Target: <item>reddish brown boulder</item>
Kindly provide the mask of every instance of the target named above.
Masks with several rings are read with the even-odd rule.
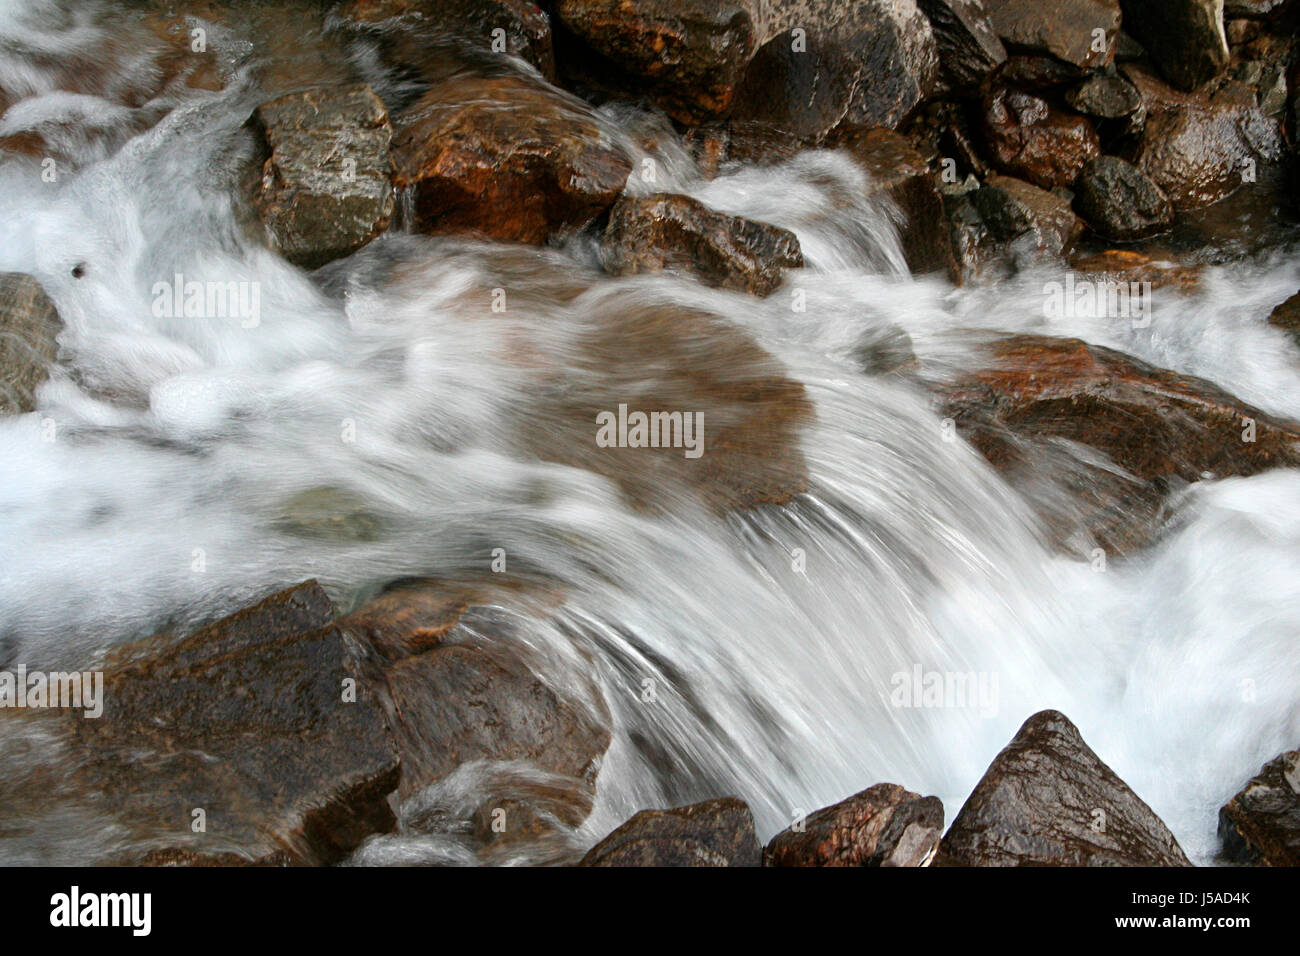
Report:
[[[1000,38],[1009,49],[1049,54],[1069,64],[1090,69],[1107,65],[1112,61],[1121,20],[1119,0],[1057,0],[1047,3],[1037,0],[984,0],[984,6]],[[1102,30],[1100,43],[1095,33]]]
[[[1265,765],[1257,776],[1251,779],[1239,793],[1220,810],[1219,834],[1223,841],[1224,856],[1233,862],[1260,864],[1270,866],[1300,866],[1300,749],[1281,754]]]
[[[1043,98],[1005,87],[994,87],[986,96],[984,102],[983,129],[994,163],[1004,172],[1028,180],[1045,189],[1071,186],[1087,164],[1101,154],[1099,139],[1091,124],[1085,117],[1059,110]]]
[[[878,784],[837,804],[818,811],[799,824],[783,831],[770,841],[764,852],[764,865],[769,867],[926,866],[937,850],[943,830],[943,806],[937,797],[924,797],[893,784]]]
[[[761,865],[761,849],[756,836],[752,815],[746,803],[735,798],[721,798],[671,810],[643,810],[602,840],[588,852],[579,865],[606,867],[756,867]]]
[[[937,866],[1191,866],[1175,838],[1148,806],[1085,744],[1076,728],[1062,713],[1044,710],[1028,719],[1008,746],[998,755],[963,806],[943,840]]]
[[[553,235],[580,229],[613,204],[631,172],[631,160],[609,141],[585,104],[524,78],[463,76],[438,84],[398,119],[393,144],[398,188],[412,190],[416,226],[424,232],[474,234],[494,239],[541,244]]]

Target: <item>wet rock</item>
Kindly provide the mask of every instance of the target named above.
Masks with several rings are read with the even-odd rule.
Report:
[[[998,755],[963,806],[943,840],[937,865],[956,866],[1187,866],[1191,865],[1170,831],[1138,796],[1088,747],[1073,724],[1059,712],[1045,710],[1029,718],[1008,746]]]
[[[312,269],[357,250],[387,228],[394,206],[389,149],[392,132],[383,102],[365,85],[316,89],[287,94],[258,108],[256,116],[271,152],[263,167],[260,190],[255,205],[274,243],[291,262]]]
[[[913,0],[870,0],[848,5],[832,0],[789,0],[773,5],[767,33],[770,38],[752,59],[732,106],[734,119],[784,132],[804,143],[815,144],[833,129],[893,128],[910,115],[933,89],[938,73],[937,47],[930,25]]]
[[[796,236],[786,229],[713,211],[689,196],[659,194],[646,197],[623,196],[614,206],[601,248],[602,262],[611,274],[622,275],[672,270],[694,274],[707,284],[763,296],[771,294],[781,283],[784,270],[803,267],[803,259]]]
[[[670,114],[684,123],[697,123],[727,112],[746,67],[761,43],[764,26],[760,5],[752,0],[556,0],[555,14],[565,27],[620,70],[626,72]]]
[[[489,51],[515,56],[533,65],[548,79],[555,79],[555,60],[550,19],[532,0],[353,0],[339,11],[340,16],[359,23],[380,23],[395,18],[409,18],[434,26],[459,40]]]
[[[26,413],[34,410],[35,390],[48,378],[49,367],[55,360],[57,353],[57,337],[62,327],[57,311],[35,278],[21,273],[0,273],[0,414]]]
[[[1057,109],[1040,97],[1005,87],[991,89],[984,102],[983,129],[994,162],[1003,172],[1028,180],[1045,189],[1071,186],[1086,165],[1101,153],[1100,142],[1090,122],[1084,117]]]
[[[1068,201],[1059,196],[1019,179],[1001,175],[991,177],[985,185],[971,194],[972,201],[993,237],[1015,247],[1012,252],[1021,252],[1030,257],[1059,257],[1071,249],[1083,228],[1083,224],[1072,210]]]
[[[160,637],[123,650],[104,676],[104,715],[98,720],[70,717],[71,733],[83,760],[75,777],[136,840],[134,845],[172,856],[171,862],[329,863],[336,861],[372,833],[389,830],[395,822],[386,798],[398,783],[398,761],[381,706],[360,676],[356,644],[329,623],[334,609],[317,584],[310,582],[274,596],[173,644]]]
[[[1300,347],[1300,292],[1297,293],[1275,308],[1270,315],[1268,320],[1271,325],[1280,328],[1289,333]]]
[[[1077,186],[1075,208],[1088,222],[1095,232],[1109,239],[1124,242],[1146,238],[1167,230],[1173,224],[1174,212],[1168,198],[1148,175],[1124,160],[1111,156],[1102,156],[1086,166]]]
[[[1132,83],[1117,74],[1098,73],[1093,75],[1066,93],[1066,102],[1078,112],[1101,119],[1126,119],[1139,113],[1142,106],[1141,97]]]
[[[1105,66],[1112,61],[1121,20],[1119,0],[1058,0],[1048,3],[1037,0],[984,0],[984,6],[999,36],[1009,50],[1047,53],[1067,63],[1086,68]],[[1094,30],[1103,30],[1102,41],[1098,42]]]
[[[957,283],[962,277],[954,253],[936,177],[922,155],[900,134],[883,128],[849,134],[834,141],[834,145],[849,152],[871,175],[869,188],[873,193],[883,191],[892,199],[905,218],[900,237],[908,267],[915,274],[941,272]]]
[[[878,784],[839,803],[816,812],[801,822],[801,829],[788,828],[773,838],[764,851],[764,865],[769,867],[852,866],[892,866],[915,867],[928,865],[937,850],[943,830],[943,806],[937,797],[924,797],[893,784]]]
[[[954,196],[945,196],[944,201],[950,240],[963,282],[979,281],[997,259],[1001,247],[972,201],[973,192]]]
[[[589,223],[613,204],[631,172],[631,160],[610,142],[587,107],[576,100],[523,78],[462,76],[435,86],[397,121],[393,144],[398,188],[412,190],[415,224],[421,232],[467,234],[540,245],[553,235],[571,232]]]
[[[753,818],[747,804],[735,798],[721,798],[666,811],[652,810],[641,811],[594,846],[581,861],[580,866],[721,867],[755,867],[761,865],[761,849],[756,836]]]
[[[939,405],[961,435],[1014,484],[1025,487],[1034,480],[1034,461],[1046,449],[1083,447],[1106,457],[1079,477],[1077,514],[1043,513],[1056,540],[1068,543],[1082,529],[1092,541],[1111,551],[1128,554],[1149,544],[1161,532],[1163,503],[1180,487],[1204,479],[1243,476],[1300,463],[1300,425],[1271,417],[1205,381],[1150,366],[1121,353],[1073,339],[1020,334],[994,341],[987,366],[939,389]],[[1115,297],[1115,302],[1083,304],[1078,308],[1112,310],[1121,321],[1150,321],[1141,311],[1151,306],[1144,289],[1069,280],[1046,288],[1044,308],[1048,315],[1070,308],[1069,294]]]
[[[1195,265],[1187,265],[1168,259],[1163,259],[1130,249],[1109,249],[1098,253],[1092,253],[1071,259],[1070,266],[1078,272],[1099,279],[1117,283],[1148,282],[1154,290],[1167,286],[1185,289],[1193,288],[1199,283],[1200,269]]]
[[[957,91],[974,89],[991,70],[1006,59],[1007,53],[980,0],[918,0],[919,6],[929,20],[935,35],[942,75],[949,87]]]
[[[1219,834],[1223,842],[1223,855],[1232,862],[1260,864],[1270,866],[1300,866],[1300,750],[1283,753],[1265,765],[1257,776],[1251,779],[1239,793],[1219,811]]]
[[[1222,0],[1121,0],[1126,31],[1145,46],[1163,75],[1183,90],[1192,90],[1212,80],[1225,69],[1230,59],[1224,28]]]

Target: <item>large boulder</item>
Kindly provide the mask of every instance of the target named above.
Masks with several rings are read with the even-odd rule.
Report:
[[[984,6],[999,36],[1009,50],[1049,54],[1069,64],[1088,69],[1104,66],[1112,62],[1121,21],[1119,0],[1057,0],[1049,3],[1042,0],[984,0]]]
[[[556,0],[554,13],[565,27],[656,99],[673,117],[692,124],[727,112],[746,67],[761,43],[765,25],[761,18],[761,4],[753,0]]]
[[[1086,167],[1077,185],[1075,208],[1096,232],[1106,238],[1122,242],[1144,239],[1167,230],[1173,224],[1174,212],[1169,199],[1150,177],[1133,165],[1113,156],[1103,156],[1095,160]]]
[[[368,86],[360,86],[321,88],[287,94],[260,106],[255,115],[269,148],[255,205],[275,245],[291,262],[312,269],[355,251],[385,230],[395,207],[389,150],[392,132],[384,105]]]
[[[611,141],[584,103],[521,76],[459,76],[437,85],[397,119],[393,142],[397,187],[412,191],[415,226],[422,232],[459,233],[534,244],[544,244],[551,236],[580,229],[610,207],[620,193],[631,170],[631,159]]]
[[[959,812],[943,841],[936,866],[1191,866],[1173,835],[1151,809],[1087,746],[1075,726],[1059,712],[1043,711],[1029,718],[1006,748],[997,756]]]
[[[1101,154],[1100,142],[1091,124],[1085,117],[1058,109],[1045,99],[1022,91],[994,85],[985,96],[983,107],[983,130],[993,160],[1001,171],[1027,180],[1045,189],[1071,186],[1086,165]]]
[[[1280,755],[1268,763],[1219,812],[1219,834],[1223,841],[1223,855],[1233,862],[1261,864],[1271,866],[1300,866],[1300,750],[1293,750]]]
[[[834,0],[786,0],[772,4],[768,27],[768,39],[751,62],[735,98],[733,114],[738,122],[759,125],[787,133],[801,143],[816,144],[833,129],[865,129],[879,126],[895,128],[916,109],[935,86],[939,63],[933,31],[913,0],[869,0],[847,5]]]
[[[941,67],[941,77],[953,92],[968,94],[976,90],[984,77],[1007,57],[1007,53],[980,0],[918,0],[918,4],[929,20],[934,33]]]
[[[923,797],[895,784],[878,784],[832,806],[820,810],[774,837],[764,850],[764,865],[772,867],[857,866],[914,867],[927,865],[936,853],[943,830],[944,814],[941,801],[936,797]]]
[[[134,837],[131,845],[186,861],[316,864],[335,862],[370,834],[390,829],[395,821],[386,797],[398,783],[399,761],[379,700],[362,678],[356,644],[331,623],[334,608],[314,581],[280,593],[177,642],[161,636],[122,650],[104,674],[103,715],[98,719],[69,718],[70,733],[78,756],[77,786],[95,794],[102,810]]]
[[[0,414],[26,413],[34,410],[34,398],[37,387],[48,378],[49,370],[57,355],[57,336],[63,327],[56,309],[35,278],[21,273],[0,273]]]
[[[1115,351],[1072,339],[1020,334],[992,342],[988,364],[940,389],[939,405],[961,434],[1017,487],[1033,486],[1037,455],[1072,443],[1101,453],[1123,472],[1095,467],[1079,491],[1079,515],[1043,514],[1058,539],[1069,540],[1080,528],[1105,548],[1127,554],[1150,543],[1159,530],[1163,503],[1176,489],[1205,478],[1252,475],[1271,468],[1300,465],[1300,426],[1268,416],[1205,381],[1156,368]],[[1095,295],[1118,288],[1112,283],[1077,282],[1077,293]],[[1062,297],[1069,294],[1070,283],[1058,283]]]
[[[645,810],[638,813],[594,846],[580,862],[580,866],[617,867],[756,867],[761,865],[761,848],[756,835],[752,814],[745,803],[735,798],[721,798],[670,810]]]
[[[660,272],[666,269],[693,274],[706,284],[766,297],[782,283],[784,270],[803,267],[803,258],[796,236],[787,230],[772,225],[720,213],[685,195],[658,194],[645,197],[625,196],[614,205],[600,251],[606,270],[616,275]]]
[[[1146,48],[1162,73],[1174,84],[1185,90],[1192,90],[1217,77],[1227,67],[1230,57],[1225,33],[1223,0],[1121,0],[1125,30]]]

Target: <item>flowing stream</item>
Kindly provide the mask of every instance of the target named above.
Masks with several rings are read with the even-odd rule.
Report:
[[[785,226],[798,233],[808,264],[767,300],[706,288],[688,279],[603,277],[587,240],[541,251],[391,233],[312,277],[246,239],[230,197],[252,147],[244,122],[259,90],[251,67],[223,93],[178,88],[127,107],[125,93],[152,62],[97,19],[99,7],[0,1],[0,86],[15,100],[0,129],[41,128],[76,160],[48,183],[35,156],[0,162],[0,270],[35,274],[65,321],[61,358],[34,414],[0,419],[0,665],[85,666],[111,644],[228,613],[275,589],[315,576],[345,609],[390,579],[480,572],[496,547],[518,568],[563,582],[564,601],[552,617],[520,619],[511,632],[545,662],[544,678],[580,698],[593,675],[613,711],[614,741],[599,777],[596,809],[574,839],[594,841],[638,809],[733,793],[752,805],[764,840],[803,813],[885,780],[942,797],[950,820],[993,757],[1033,711],[1056,707],[1077,723],[1088,743],[1168,824],[1195,862],[1213,859],[1217,808],[1266,760],[1300,741],[1300,475],[1292,470],[1197,484],[1180,500],[1178,527],[1150,550],[1103,568],[1052,549],[1022,496],[963,443],[948,441],[927,393],[909,376],[863,373],[859,347],[907,332],[923,376],[938,379],[979,362],[966,329],[1074,335],[1216,383],[1263,410],[1300,420],[1300,352],[1264,318],[1300,285],[1300,264],[1283,250],[1207,268],[1195,292],[1159,291],[1148,328],[1102,315],[1045,319],[1042,271],[967,289],[906,274],[892,208],[864,201],[863,175],[844,155],[809,151],[774,169],[737,168],[704,182],[685,153],[663,146],[656,191],[686,191],[716,208]],[[600,388],[600,364],[575,361],[582,339],[610,313],[640,306],[699,309],[744,329],[805,387],[815,415],[798,437],[812,480],[794,504],[715,517],[684,497],[658,512],[630,508],[609,480],[582,468],[543,462],[520,447],[537,397],[559,375],[573,387]],[[187,279],[249,282],[259,290],[258,319],[155,316],[153,283],[180,272]],[[983,693],[948,706],[895,706],[900,673],[970,674]],[[323,489],[348,501],[362,532],[322,537],[284,520],[287,507]],[[359,863],[456,858],[444,840],[393,836],[370,841]],[[609,109],[601,120],[639,154],[654,119]],[[106,78],[89,92],[70,93],[53,62],[93,61]],[[511,308],[485,322],[482,294],[504,285]],[[23,857],[0,839],[0,862]]]

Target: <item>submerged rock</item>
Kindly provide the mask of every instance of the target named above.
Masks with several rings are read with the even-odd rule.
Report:
[[[1039,0],[984,0],[984,6],[999,36],[1009,49],[1048,54],[1075,66],[1086,68],[1105,66],[1112,61],[1121,20],[1119,0],[1056,0],[1050,3]],[[1100,41],[1095,31],[1101,31]]]
[[[57,337],[63,326],[57,311],[35,278],[21,273],[0,273],[0,414],[26,413],[34,410],[35,390],[48,378],[49,367],[55,360],[57,353]]]
[[[1195,89],[1218,76],[1229,63],[1229,53],[1224,28],[1224,0],[1121,0],[1125,30],[1146,48],[1161,71],[1171,82],[1185,90]]]
[[[1109,239],[1122,242],[1133,241],[1153,236],[1170,228],[1175,215],[1169,199],[1150,177],[1134,166],[1116,157],[1104,155],[1087,166],[1079,180],[1075,202],[1075,207],[1097,233]]]
[[[1151,810],[1085,743],[1076,728],[1063,714],[1045,710],[1029,718],[1008,746],[997,756],[959,812],[942,843],[937,865],[954,866],[1191,866],[1173,835]]]
[[[462,76],[438,84],[398,118],[393,147],[399,188],[412,190],[415,225],[422,232],[473,234],[495,239],[543,245],[551,236],[582,228],[611,206],[621,191],[632,168],[630,158],[610,141],[588,108],[580,102],[526,78]]]
[[[383,102],[365,85],[340,88],[323,88],[291,93],[262,105],[255,113],[271,153],[263,167],[260,189],[255,205],[275,244],[290,262],[312,269],[357,250],[386,229],[392,216],[394,200],[389,153],[391,130]]]
[[[818,811],[801,822],[800,828],[790,827],[773,838],[764,851],[764,865],[769,867],[822,866],[893,866],[914,867],[928,865],[937,850],[943,830],[943,806],[937,797],[924,797],[893,784],[878,784],[841,802]]]
[[[713,211],[689,196],[660,194],[646,197],[625,196],[613,207],[602,245],[602,260],[607,270],[616,276],[671,270],[694,274],[707,284],[763,296],[770,295],[782,282],[784,270],[803,267],[803,259],[797,238],[789,231],[775,226]]]
[[[1219,812],[1219,830],[1225,857],[1233,862],[1260,864],[1270,866],[1300,866],[1300,749],[1281,754],[1268,763]]]
[[[623,866],[656,867],[756,867],[761,865],[761,848],[757,839],[752,814],[744,802],[735,798],[721,798],[670,810],[645,810],[638,813],[602,840],[588,852],[579,865],[607,867]]]

